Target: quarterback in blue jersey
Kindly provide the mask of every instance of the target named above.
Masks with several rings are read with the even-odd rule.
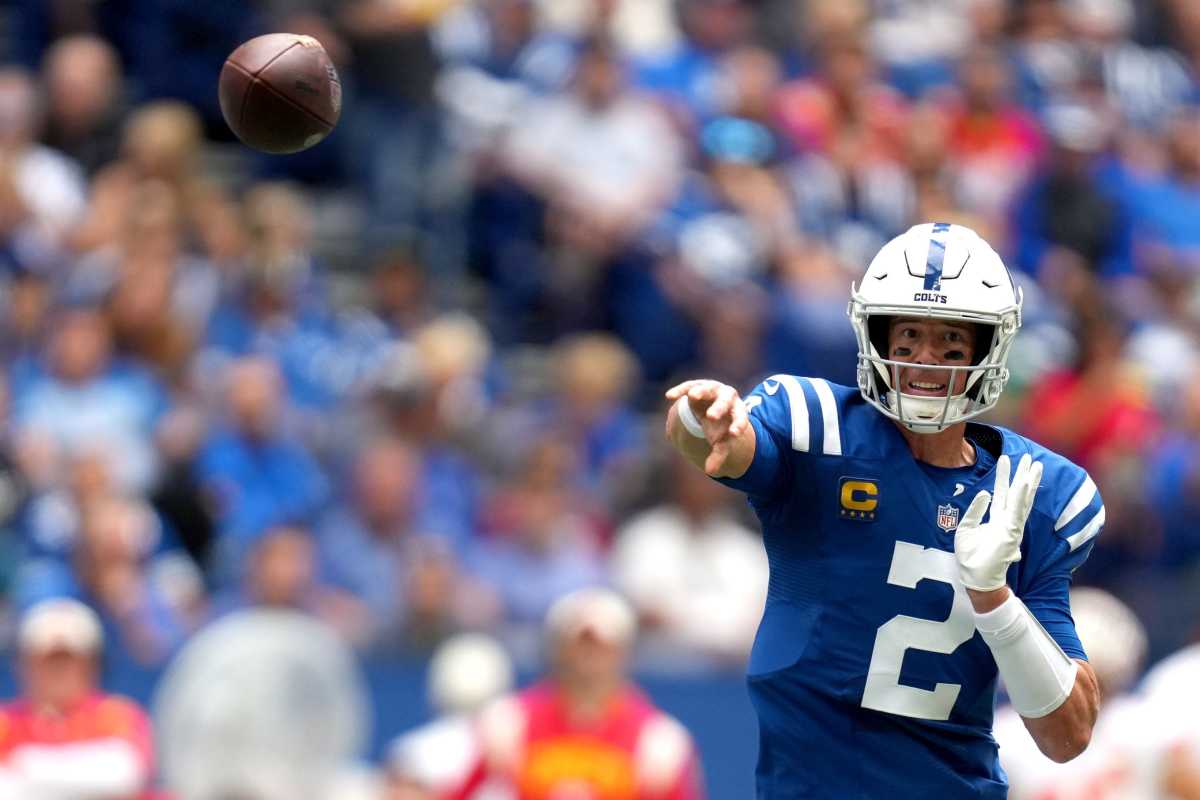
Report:
[[[1009,430],[968,421],[994,407],[1008,377],[1006,359],[1021,322],[1021,295],[997,253],[968,227],[938,223],[915,226],[883,247],[851,294],[849,315],[858,339],[858,387],[853,389],[811,378],[774,374],[743,399],[734,388],[711,380],[686,381],[668,391],[667,437],[694,465],[747,494],[761,522],[770,568],[768,598],[749,663],[748,682],[761,727],[757,793],[760,800],[890,798],[1005,798],[1008,788],[990,729],[998,675],[1037,746],[1052,760],[1067,761],[1086,749],[1097,712],[1098,684],[1074,629],[1067,596],[1073,572],[1086,558],[1105,518],[1096,486],[1082,468]]]

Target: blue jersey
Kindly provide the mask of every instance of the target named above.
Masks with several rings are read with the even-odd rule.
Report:
[[[1007,787],[991,731],[997,669],[990,650],[975,630],[972,607],[959,579],[952,541],[958,522],[978,490],[993,490],[996,460],[1002,452],[1014,461],[1027,452],[1045,468],[1021,546],[1021,559],[1009,568],[1008,584],[1070,657],[1086,658],[1070,614],[1068,594],[1072,573],[1086,558],[1105,516],[1095,485],[1081,468],[1010,430],[968,423],[967,434],[978,454],[974,467],[942,469],[916,461],[896,425],[865,402],[857,390],[818,380],[777,374],[760,384],[746,400],[757,439],[754,461],[742,477],[723,481],[747,494],[760,520],[770,565],[768,599],[747,670],[750,694],[761,724],[757,795],[763,800],[882,798],[1006,798]]]

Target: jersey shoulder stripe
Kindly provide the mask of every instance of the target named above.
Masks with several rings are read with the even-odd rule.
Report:
[[[1097,487],[1090,477],[1085,473],[1083,482],[1071,497],[1056,520],[1055,525],[1055,530],[1061,530],[1090,505],[1092,501],[1098,492]]]
[[[841,437],[837,404],[835,397],[828,381],[818,378],[806,379],[815,392],[820,405],[823,428],[823,440],[822,447],[824,455],[842,455]]]
[[[825,455],[841,456],[843,451],[839,406],[834,387],[824,379],[775,374],[763,381],[746,400],[748,411],[781,435],[786,433],[794,452],[815,452],[815,432],[821,436],[819,452]],[[781,412],[786,408],[786,421]],[[778,397],[781,389],[784,397]]]
[[[1067,536],[1067,541],[1072,551],[1077,549],[1098,535],[1102,528],[1105,522],[1105,510],[1102,504],[1099,509],[1087,524],[1082,529],[1075,533]]]

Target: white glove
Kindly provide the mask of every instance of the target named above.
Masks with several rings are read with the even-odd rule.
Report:
[[[1042,462],[1033,462],[1026,453],[1021,459],[1010,484],[1010,458],[1003,454],[997,461],[994,497],[985,490],[976,495],[958,526],[954,539],[955,555],[959,565],[961,582],[967,588],[979,591],[991,591],[1005,587],[1008,567],[1021,558],[1020,549],[1025,524],[1032,508],[1043,470]],[[987,524],[981,521],[990,503],[992,508]]]

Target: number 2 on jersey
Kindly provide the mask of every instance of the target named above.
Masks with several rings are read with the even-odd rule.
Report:
[[[933,691],[901,684],[900,677],[905,652],[910,648],[948,655],[973,636],[975,631],[971,604],[965,590],[956,579],[958,567],[953,553],[897,540],[888,577],[888,584],[913,589],[923,580],[930,579],[950,584],[954,590],[953,604],[948,619],[935,621],[898,614],[878,628],[861,703],[863,707],[905,716],[933,720],[947,720],[961,689],[960,683],[937,683]]]

